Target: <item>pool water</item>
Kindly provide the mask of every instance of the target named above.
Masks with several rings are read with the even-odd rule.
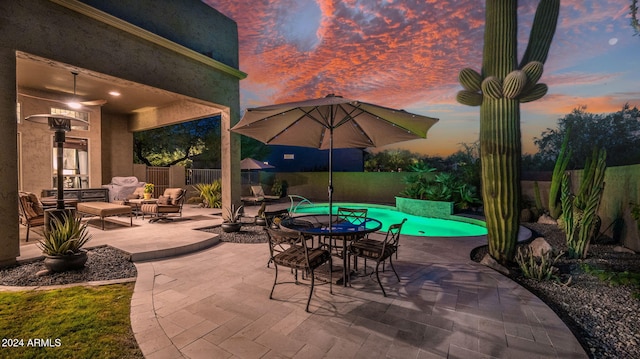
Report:
[[[356,208],[368,208],[367,215],[382,222],[382,226],[381,231],[387,231],[389,226],[396,223],[400,223],[405,217],[407,221],[402,228],[402,234],[416,236],[451,237],[472,236],[487,235],[487,230],[485,226],[478,224],[469,223],[452,219],[444,219],[430,218],[413,215],[397,211],[395,207],[378,205],[350,203],[333,203],[333,213],[336,214],[338,207]],[[301,205],[296,208],[294,213],[301,214],[329,214],[328,204],[315,204],[313,205]]]

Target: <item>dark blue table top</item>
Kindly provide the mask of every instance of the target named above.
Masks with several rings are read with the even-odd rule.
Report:
[[[333,223],[329,227],[330,216],[326,214],[319,214],[315,215],[306,215],[288,218],[281,221],[281,226],[307,234],[316,235],[333,235],[338,236],[364,234],[379,230],[383,226],[380,221],[373,218],[367,218],[360,223],[355,224],[341,219],[335,215],[331,218]]]

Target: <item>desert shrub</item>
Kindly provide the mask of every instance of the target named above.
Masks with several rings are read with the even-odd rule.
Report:
[[[562,252],[555,254],[551,251],[546,252],[542,255],[538,257],[534,256],[530,247],[528,246],[522,246],[518,248],[515,259],[525,277],[542,281],[543,280],[557,279],[558,268],[554,265],[565,252]]]

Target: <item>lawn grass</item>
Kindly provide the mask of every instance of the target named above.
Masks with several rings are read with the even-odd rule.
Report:
[[[79,286],[70,288],[42,291],[0,292],[0,330],[2,342],[0,348],[0,357],[7,358],[144,358],[131,331],[130,318],[130,304],[134,283],[127,283],[96,287]]]

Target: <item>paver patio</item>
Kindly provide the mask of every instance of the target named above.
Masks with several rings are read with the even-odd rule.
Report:
[[[220,217],[207,217],[212,210],[186,207],[184,217],[195,219],[171,223],[150,224],[134,218],[134,227],[104,231],[94,230],[94,245],[104,242],[146,258],[152,258],[159,253],[170,255],[192,252],[174,257],[136,263],[138,275],[131,306],[132,329],[146,358],[490,358],[587,358],[584,350],[563,322],[539,299],[513,281],[469,259],[471,249],[486,242],[486,238],[433,238],[402,236],[398,260],[394,262],[402,280],[399,284],[390,270],[381,275],[388,297],[383,296],[374,277],[357,277],[351,287],[333,286],[334,294],[330,296],[327,285],[318,285],[311,300],[310,313],[304,311],[309,287],[286,284],[275,287],[274,300],[268,300],[275,269],[266,267],[268,244],[217,243],[212,234],[192,229],[221,223]],[[23,258],[33,254],[31,246],[22,246]],[[290,274],[283,269],[281,279]]]

